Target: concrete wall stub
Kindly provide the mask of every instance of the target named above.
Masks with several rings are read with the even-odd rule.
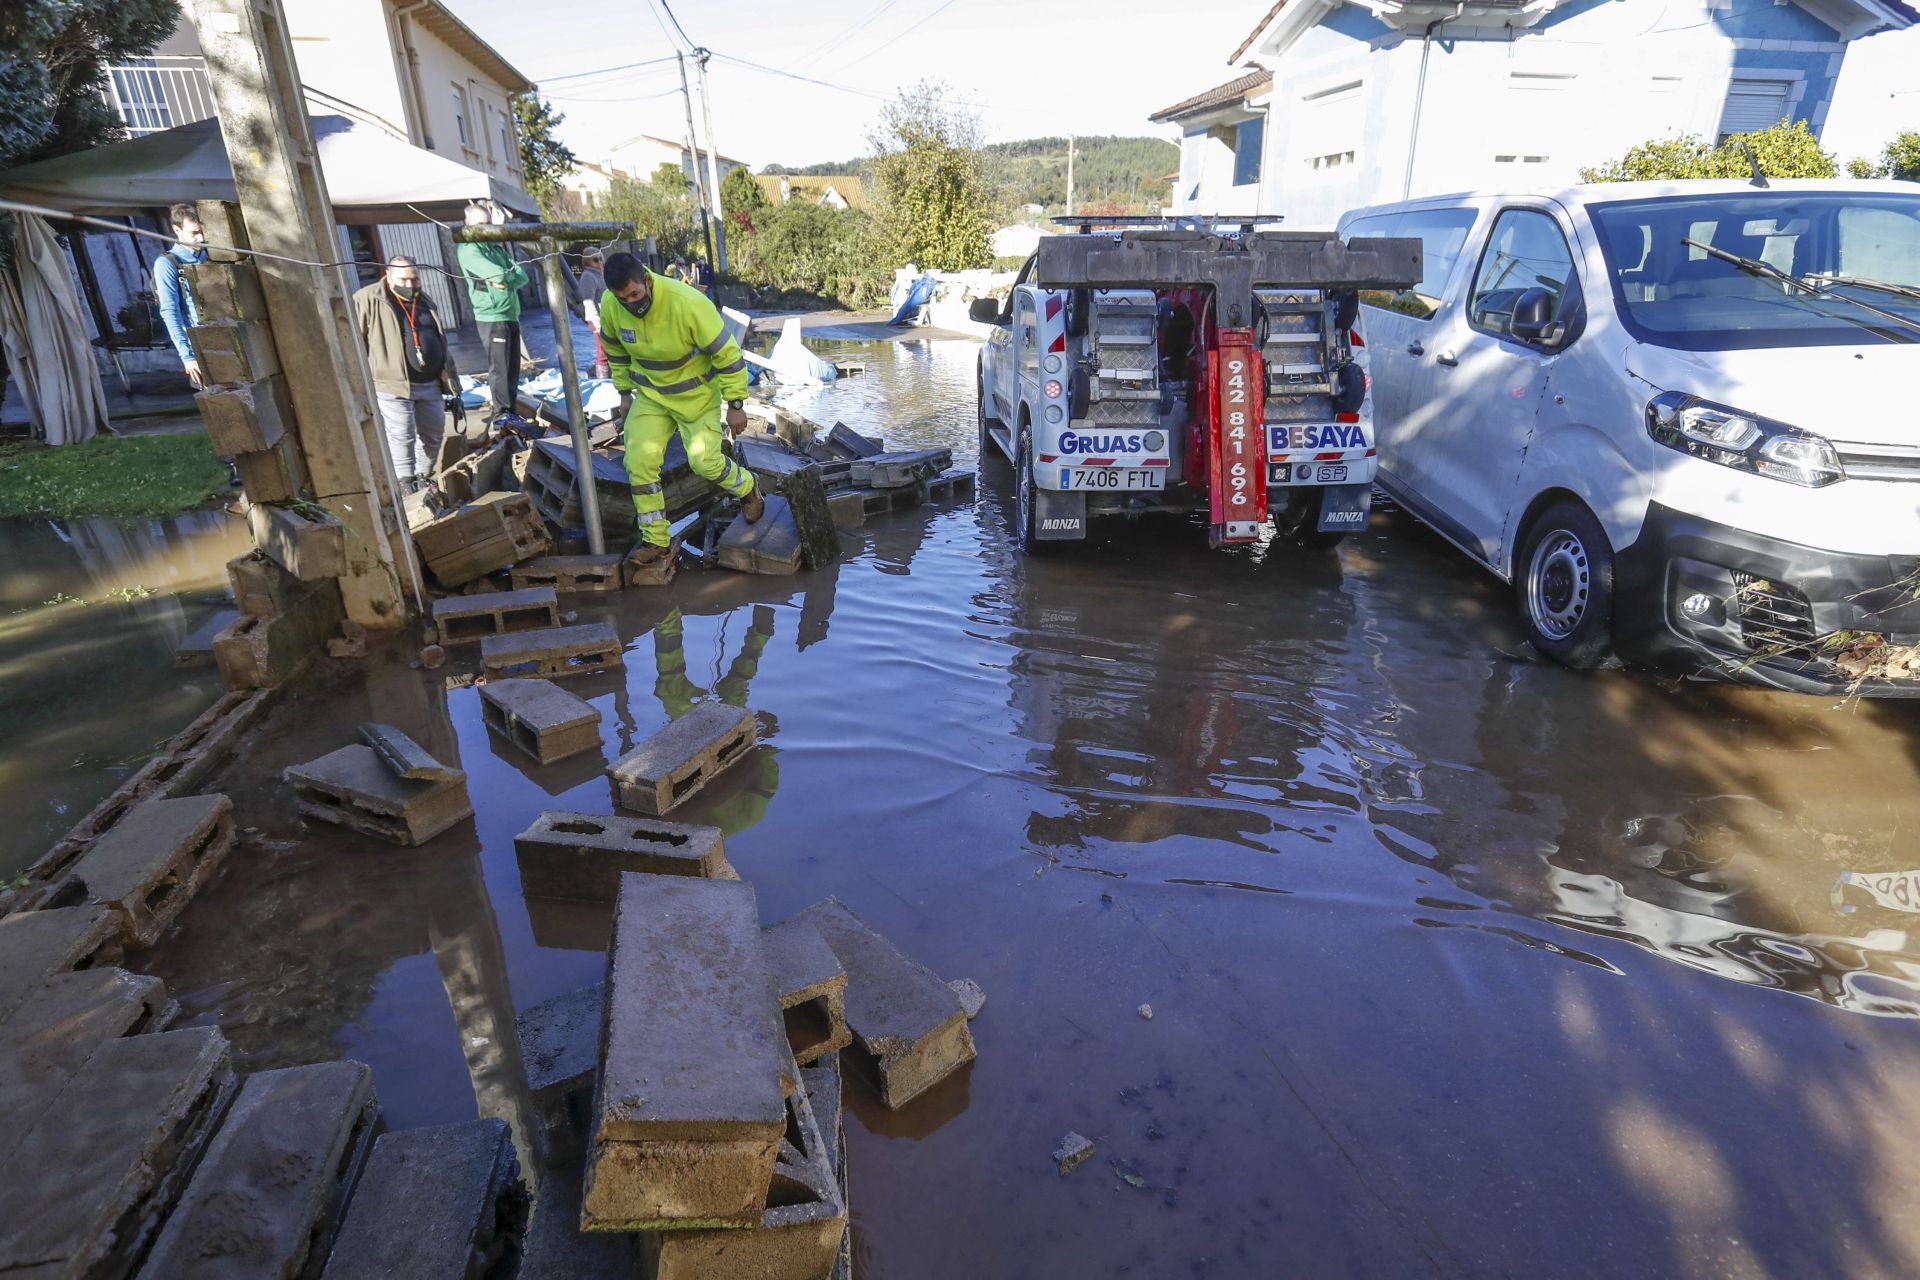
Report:
[[[226,456],[270,450],[296,427],[285,377],[277,374],[241,385],[211,386],[195,394],[195,400],[216,453]]]
[[[791,1062],[765,962],[755,894],[745,882],[628,873],[622,877],[607,984],[601,1086],[597,1092],[581,1227],[590,1230],[751,1226],[762,1218],[785,1120]]]
[[[227,568],[229,580],[236,602],[242,613],[263,617],[283,611],[309,588],[284,570],[278,563],[257,552],[251,552],[228,562]]]
[[[214,640],[214,656],[229,690],[270,688],[282,684],[321,650],[327,637],[339,627],[345,613],[336,579],[315,581],[282,612],[262,617],[244,613]]]
[[[714,701],[701,702],[630,751],[608,769],[617,805],[646,814],[663,814],[691,798],[728,767],[747,756],[757,741],[757,722],[752,712]]]
[[[612,903],[618,894],[623,872],[722,879],[739,879],[724,855],[724,837],[720,828],[672,823],[657,819],[547,811],[515,839],[524,892],[531,897]]]
[[[325,1280],[433,1280],[440,1277],[482,1280],[510,1274],[526,1224],[529,1203],[506,1121],[494,1118],[438,1127],[387,1133],[375,1144],[324,1272]]]

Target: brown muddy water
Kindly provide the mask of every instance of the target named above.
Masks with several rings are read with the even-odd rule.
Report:
[[[896,1116],[853,1091],[848,1133],[858,1275],[874,1278],[1096,1276],[1909,1276],[1920,1272],[1920,952],[1906,870],[1920,868],[1920,729],[1913,704],[1863,705],[1543,666],[1518,641],[1503,590],[1405,518],[1387,515],[1331,556],[1274,548],[1217,554],[1185,523],[1139,524],[1065,556],[1027,561],[1011,545],[1005,468],[989,465],[977,503],[883,518],[853,538],[837,569],[783,580],[687,572],[670,592],[576,598],[582,620],[611,619],[627,639],[627,669],[577,686],[603,713],[606,760],[710,696],[754,708],[764,731],[757,754],[674,817],[720,824],[769,921],[834,893],[942,974],[983,984],[978,1063]],[[521,1118],[512,1013],[601,977],[611,910],[526,899],[511,840],[543,809],[608,810],[601,757],[536,768],[488,738],[473,689],[448,692],[400,646],[363,664],[330,663],[283,704],[226,783],[257,835],[150,962],[197,1022],[221,1025],[252,1068],[347,1055],[371,1063],[390,1124],[406,1127],[492,1114]],[[469,770],[477,818],[418,851],[299,825],[278,770],[342,745],[365,717],[395,722]],[[858,347],[871,372],[801,402],[896,443],[972,446],[974,345],[952,341]],[[1097,1140],[1097,1155],[1062,1179],[1048,1155],[1070,1128]]]
[[[226,561],[251,547],[246,524],[217,510],[154,520],[0,520],[0,744],[0,795],[6,798],[0,830],[0,882],[22,870],[223,691],[212,664],[180,670],[173,650],[227,603]]]

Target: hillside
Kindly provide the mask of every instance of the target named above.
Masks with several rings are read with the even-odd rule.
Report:
[[[1080,137],[1075,143],[1075,200],[1078,211],[1123,212],[1156,212],[1168,199],[1171,178],[1179,166],[1179,149],[1172,143],[1155,137]],[[989,145],[984,148],[988,169],[1004,207],[1010,211],[1028,203],[1038,203],[1055,213],[1064,208],[1068,146],[1065,137],[1044,137]],[[805,176],[850,174],[871,177],[871,157],[799,167],[767,166],[763,172]]]

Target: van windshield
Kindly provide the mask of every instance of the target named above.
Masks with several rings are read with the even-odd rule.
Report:
[[[1620,314],[1630,333],[1644,342],[1688,351],[1920,341],[1920,256],[1920,196],[1877,192],[1802,192],[1755,189],[1749,192],[1589,204]],[[1702,245],[1767,264],[1818,288],[1809,293],[1708,252]],[[1906,319],[1907,324],[1875,314],[1875,310]]]

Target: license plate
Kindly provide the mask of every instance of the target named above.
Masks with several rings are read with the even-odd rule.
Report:
[[[1344,483],[1348,477],[1348,468],[1344,465],[1323,465],[1317,467],[1315,471],[1315,480],[1319,483]]]
[[[1073,490],[1161,490],[1164,486],[1164,470],[1157,468],[1065,467],[1061,469],[1062,489]]]

